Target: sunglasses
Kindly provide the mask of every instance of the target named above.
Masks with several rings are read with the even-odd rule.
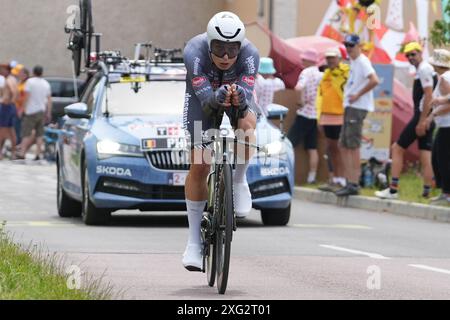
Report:
[[[411,58],[417,56],[417,54],[415,53],[410,53],[406,54],[406,56],[407,58]]]
[[[222,58],[226,55],[228,55],[228,58],[233,59],[238,56],[240,51],[241,47],[240,43],[236,42],[233,42],[229,43],[216,40],[213,40],[211,44],[211,53],[220,58]]]
[[[353,48],[357,45],[356,44],[350,43],[346,43],[343,45],[347,48]]]

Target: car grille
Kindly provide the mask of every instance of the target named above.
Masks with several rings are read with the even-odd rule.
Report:
[[[258,199],[275,195],[283,193],[290,193],[290,189],[289,184],[287,178],[277,178],[273,179],[259,181],[250,185],[250,189],[252,194],[252,199]]]
[[[146,153],[147,158],[150,164],[154,167],[158,169],[165,170],[184,171],[188,171],[190,169],[189,158],[189,152],[183,150],[173,151],[169,150],[167,151],[155,151]]]
[[[106,177],[100,178],[96,188],[96,192],[101,192],[118,195],[142,199],[165,200],[185,200],[185,190],[183,186],[154,185],[143,184],[135,181],[129,180]]]

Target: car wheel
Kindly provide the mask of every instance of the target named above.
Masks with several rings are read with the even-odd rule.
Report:
[[[285,226],[288,224],[290,219],[291,205],[290,205],[285,209],[265,209],[261,211],[262,220],[264,225],[269,226]]]
[[[62,169],[59,163],[57,165],[57,207],[59,216],[65,218],[76,217],[80,217],[82,208],[81,207],[81,203],[77,201],[70,198],[66,193],[63,188],[62,173]]]
[[[109,223],[111,215],[111,212],[105,209],[96,208],[93,204],[90,199],[89,191],[89,187],[88,172],[86,166],[83,171],[82,183],[83,187],[82,217],[83,221],[86,225],[104,225]]]

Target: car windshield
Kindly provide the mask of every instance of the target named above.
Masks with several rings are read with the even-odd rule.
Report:
[[[183,111],[185,96],[185,90],[186,86],[184,81],[154,81],[150,82],[144,82],[140,83],[141,89],[136,93],[133,89],[131,83],[112,83],[107,90],[107,96],[103,96],[102,111],[106,112],[106,99],[107,97],[108,111],[111,116],[136,115],[153,115],[174,114],[181,115]]]

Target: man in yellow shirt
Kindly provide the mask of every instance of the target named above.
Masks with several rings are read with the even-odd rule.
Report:
[[[327,147],[333,169],[333,175],[330,179],[329,183],[318,188],[321,190],[334,192],[347,185],[344,176],[344,170],[339,147],[339,139],[343,122],[344,108],[343,104],[344,90],[345,85],[349,76],[349,66],[341,62],[342,57],[339,48],[334,48],[327,51],[325,55],[328,67],[324,74],[319,86],[317,101],[319,124],[322,127],[327,139]]]

